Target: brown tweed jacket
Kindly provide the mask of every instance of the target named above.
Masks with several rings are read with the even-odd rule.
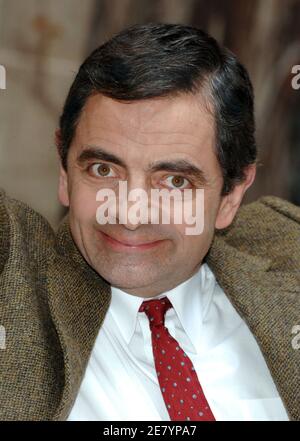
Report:
[[[69,232],[68,219],[64,220],[56,234],[41,216],[21,202],[9,198],[0,190],[0,323],[6,330],[5,348],[0,349],[0,420],[65,420],[70,412],[84,374],[93,345],[109,306],[111,295],[109,286],[86,262],[77,249]],[[206,259],[229,299],[248,325],[257,341],[291,420],[300,420],[300,351],[292,347],[292,327],[300,323],[300,208],[276,197],[263,197],[258,201],[241,208],[231,227],[216,234]]]

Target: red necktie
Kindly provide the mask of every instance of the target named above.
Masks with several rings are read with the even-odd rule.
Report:
[[[156,370],[158,379],[163,397],[171,420],[176,421],[188,420],[193,421],[215,421],[214,417],[200,385],[196,372],[191,361],[175,339],[170,334],[164,324],[165,312],[173,306],[168,298],[165,297],[161,299],[144,301],[138,311],[145,312],[149,319],[150,327],[152,335],[152,346]]]

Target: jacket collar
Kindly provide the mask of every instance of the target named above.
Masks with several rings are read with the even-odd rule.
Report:
[[[299,284],[293,272],[281,271],[273,267],[272,259],[264,257],[252,255],[227,243],[224,235],[216,235],[206,260],[215,275],[218,282],[233,305],[248,326],[255,338],[260,348],[290,419],[300,420],[299,358],[296,350],[292,348],[292,327],[299,322],[300,298],[300,291]],[[255,252],[255,244],[253,240],[253,247],[248,246],[251,252]]]
[[[218,282],[238,312],[245,321],[256,339],[271,373],[280,395],[291,419],[300,419],[299,407],[300,397],[298,362],[291,344],[291,328],[299,321],[298,312],[300,308],[299,287],[295,278],[290,274],[272,271],[271,259],[251,255],[227,243],[225,235],[215,235],[211,248],[205,259],[215,275]],[[53,418],[55,420],[66,420],[76,398],[94,343],[111,301],[111,286],[93,270],[86,262],[77,248],[71,236],[67,217],[58,231],[55,251],[51,255],[48,266],[49,274],[48,281],[49,305],[59,338],[64,358],[64,384],[60,404]]]
[[[53,418],[55,420],[66,420],[77,395],[95,340],[109,306],[111,298],[110,286],[86,262],[73,241],[69,227],[68,218],[65,218],[58,231],[56,241],[56,247],[49,260],[47,286],[49,297],[49,305],[53,320],[59,337],[64,359],[64,384],[60,404]]]

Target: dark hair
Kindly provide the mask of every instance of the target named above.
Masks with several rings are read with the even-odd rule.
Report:
[[[216,135],[216,154],[223,173],[223,195],[229,193],[237,182],[243,182],[245,166],[256,162],[255,127],[253,109],[253,88],[246,69],[239,63],[235,55],[225,48],[220,47],[214,38],[197,28],[175,24],[148,24],[133,26],[121,32],[92,52],[81,66],[71,87],[60,118],[60,136],[59,149],[63,167],[67,169],[67,156],[81,112],[88,98],[97,92],[114,99],[129,101],[187,93],[208,92],[209,100],[214,112]]]

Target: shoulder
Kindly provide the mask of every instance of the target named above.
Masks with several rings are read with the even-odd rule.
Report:
[[[48,299],[48,265],[54,249],[54,233],[46,220],[27,205],[8,196],[1,189],[0,197],[0,324],[5,330],[5,347],[1,354],[0,361],[1,378],[0,383],[0,393],[1,397],[0,420],[24,420],[49,419],[58,405],[62,388],[63,360],[59,341],[49,308]]]
[[[0,188],[0,274],[4,264],[8,257],[13,252],[16,257],[26,253],[28,258],[32,258],[36,261],[44,259],[42,255],[54,242],[54,233],[50,225],[45,218],[26,204],[7,195],[4,190]]]
[[[300,207],[280,198],[272,196],[263,196],[255,202],[242,206],[239,210],[232,224],[227,229],[217,232],[217,235],[223,237],[229,245],[253,255],[268,258],[273,262],[272,267],[274,269],[288,270],[299,274],[300,260]]]
[[[12,300],[10,292],[15,292],[14,298],[19,296],[22,291],[23,284],[29,287],[30,284],[36,284],[38,279],[45,280],[49,258],[54,253],[55,236],[54,232],[46,219],[26,204],[8,196],[4,191],[0,189],[0,285],[5,286],[0,293],[0,302]]]
[[[243,219],[244,220],[255,222],[260,224],[261,226],[265,224],[265,221],[274,223],[273,227],[276,230],[281,228],[288,223],[289,227],[299,229],[300,223],[300,208],[290,202],[275,196],[263,196],[255,202],[242,206],[239,211],[237,218],[237,222]],[[263,214],[267,218],[260,218]]]

